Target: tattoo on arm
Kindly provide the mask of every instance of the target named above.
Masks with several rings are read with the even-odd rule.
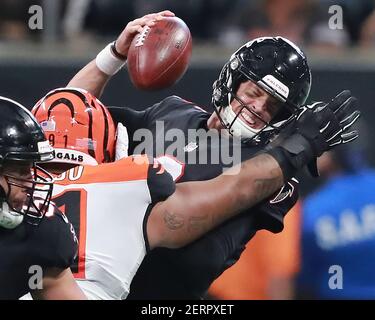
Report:
[[[173,230],[181,229],[182,228],[186,226],[185,223],[185,219],[183,215],[174,213],[169,211],[165,211],[164,216],[164,222],[168,229]],[[187,225],[188,231],[192,231],[205,230],[207,226],[208,215],[201,215],[203,216],[198,216],[188,217],[188,221]]]
[[[208,200],[217,198],[217,192],[211,186],[211,190],[206,197],[197,196],[194,203],[184,205],[179,201],[184,201],[185,197],[177,198],[178,206],[173,206],[176,202],[169,205],[162,211],[162,220],[165,228],[169,230],[169,243],[173,243],[177,238],[182,243],[189,241],[203,234],[215,226],[239,212],[250,207],[271,195],[283,185],[283,177],[282,172],[275,159],[271,156],[267,154],[262,154],[252,159],[242,163],[239,178],[234,176],[217,178],[213,185],[215,186],[229,180],[229,187],[223,188],[220,194],[220,208],[216,203]],[[188,190],[190,198],[197,190],[195,189],[181,189]]]
[[[168,229],[175,230],[179,229],[183,227],[185,223],[184,218],[180,215],[172,212],[166,211],[165,210],[164,217],[164,222]]]
[[[270,178],[268,179],[257,179],[254,181],[255,191],[255,196],[256,202],[257,202],[269,196],[274,193],[276,189],[274,185],[279,186],[280,183],[280,179],[276,178]]]
[[[196,231],[204,231],[207,227],[208,219],[208,215],[203,215],[201,216],[194,216],[189,218],[189,223],[188,228],[189,232]]]
[[[279,187],[283,185],[283,178],[281,170],[278,168],[272,168],[275,167],[271,164],[276,160],[273,157],[267,154],[260,154],[252,159],[252,163],[246,162],[243,163],[243,169],[246,169],[247,165],[251,165],[260,170],[260,172],[264,171],[267,166],[271,168],[267,178],[258,178],[254,180],[255,201],[257,202],[269,196],[275,192]]]

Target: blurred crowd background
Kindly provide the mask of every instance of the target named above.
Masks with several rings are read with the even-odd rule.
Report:
[[[0,0],[0,39],[4,41],[32,38],[38,39],[38,34],[29,29],[25,23],[28,18],[28,7],[37,4],[54,8],[47,13],[53,16],[57,36],[68,40],[74,38],[85,36],[95,38],[115,36],[126,22],[150,12],[155,12],[167,8],[175,12],[177,16],[182,16],[190,28],[196,42],[214,42],[226,46],[237,46],[247,39],[274,33],[284,36],[300,45],[319,47],[345,48],[355,46],[375,46],[375,5],[373,0],[188,0],[184,1],[166,0],[60,0],[53,1],[42,0]],[[334,12],[329,13],[329,8],[334,5],[341,6],[345,19],[343,20],[344,28],[337,30],[330,29],[327,22]]]
[[[238,263],[223,274],[210,289],[209,297],[216,299],[263,299],[326,298],[375,299],[375,174],[371,168],[375,163],[375,105],[375,0],[132,0],[0,0],[0,94],[12,97],[30,107],[49,90],[66,84],[73,75],[97,54],[108,42],[113,40],[129,21],[147,13],[168,9],[173,11],[187,23],[193,36],[193,60],[184,78],[172,88],[158,92],[139,92],[132,87],[126,72],[116,75],[102,98],[104,103],[131,106],[140,110],[171,94],[176,94],[210,109],[211,87],[221,68],[235,49],[248,40],[258,36],[281,35],[297,43],[307,54],[313,73],[311,100],[329,99],[343,89],[349,89],[358,97],[362,112],[361,139],[350,149],[329,154],[320,161],[321,178],[317,181],[303,175],[302,199],[287,217],[284,231],[277,236],[261,230],[250,243]],[[28,25],[30,17],[29,9],[33,4],[43,7],[43,30],[31,30]],[[331,28],[330,21],[339,27],[341,22],[332,18],[337,13],[337,6],[342,9],[342,28]]]

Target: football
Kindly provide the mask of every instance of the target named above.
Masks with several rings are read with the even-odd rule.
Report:
[[[137,89],[148,90],[156,90],[169,87],[176,83],[183,75],[187,69],[190,59],[192,51],[192,39],[190,31],[184,21],[176,17],[167,17],[159,21],[152,27],[145,26],[142,31],[135,36],[129,48],[127,62],[129,75],[132,82]]]

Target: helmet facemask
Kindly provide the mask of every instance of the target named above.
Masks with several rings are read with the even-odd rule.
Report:
[[[0,97],[0,110],[1,114],[0,121],[0,173],[1,177],[0,194],[0,226],[8,229],[12,229],[16,227],[24,221],[34,225],[39,224],[48,210],[52,193],[53,183],[53,179],[50,174],[37,166],[36,163],[48,161],[53,158],[53,150],[46,139],[43,130],[31,113],[23,106],[15,101],[5,97]]]
[[[302,52],[297,48],[293,47],[285,38],[262,38],[251,41],[236,51],[224,66],[220,74],[219,79],[214,82],[212,101],[216,113],[223,126],[231,135],[240,136],[243,141],[255,144],[266,144],[284,127],[291,122],[299,112],[299,106],[306,100],[310,87],[311,75]],[[272,98],[278,102],[278,110],[271,120],[267,121],[254,111],[251,105],[246,105],[236,93],[241,83],[251,81],[260,89],[268,93]],[[287,54],[299,55],[300,63],[305,68],[300,80],[294,73],[294,68],[299,69],[293,65],[287,69],[283,70],[279,67],[286,55],[283,51],[289,50]],[[240,114],[245,110],[265,125],[259,129],[254,129],[245,121],[241,119]],[[232,109],[231,104],[235,99],[241,107],[236,112]]]
[[[2,202],[0,210],[8,210],[7,214],[12,216],[16,219],[23,220],[28,223],[34,225],[38,225],[49,210],[53,187],[53,177],[45,170],[33,163],[31,170],[31,178],[29,179],[22,178],[11,174],[6,173],[6,168],[2,173],[8,186],[8,191],[6,194],[2,188],[1,197]],[[26,194],[26,201],[20,206],[15,207],[10,199],[11,192],[15,187],[23,189]]]

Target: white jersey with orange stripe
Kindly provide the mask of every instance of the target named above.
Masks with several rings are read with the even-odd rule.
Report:
[[[79,240],[79,252],[72,270],[78,283],[89,299],[125,299],[128,294],[132,279],[148,249],[146,229],[147,218],[153,204],[165,199],[174,192],[175,186],[171,177],[157,161],[151,164],[146,156],[132,156],[112,163],[95,166],[79,166],[69,170],[56,178],[53,198],[55,203],[69,218],[75,227]]]

